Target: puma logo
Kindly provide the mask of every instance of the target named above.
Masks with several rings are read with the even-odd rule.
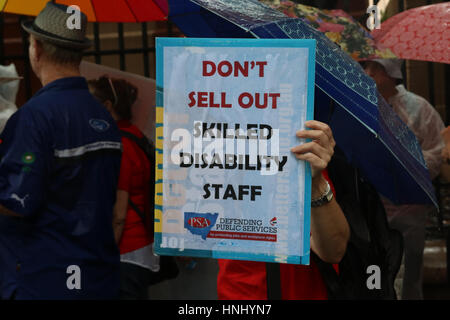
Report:
[[[12,194],[10,198],[16,200],[21,203],[22,207],[25,208],[25,200],[29,197],[28,193],[25,197],[21,198],[16,194],[14,194],[16,193]]]

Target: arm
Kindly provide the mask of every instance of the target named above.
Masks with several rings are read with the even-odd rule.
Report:
[[[338,263],[342,258],[345,253],[350,234],[350,229],[346,219],[339,205],[334,198],[328,203],[319,207],[311,208],[311,248],[323,261],[331,263]],[[307,161],[311,165],[312,173],[312,191],[311,198],[315,199],[320,197],[326,189],[326,181],[321,172],[328,166],[334,151],[335,142],[331,130],[328,125],[314,120],[305,122],[305,126],[312,130],[298,130],[296,135],[300,138],[311,139],[312,141],[295,147],[291,149],[297,159]]]
[[[122,235],[125,223],[129,201],[130,192],[132,183],[132,179],[133,163],[130,157],[130,141],[122,137],[122,142],[123,150],[122,154],[119,178],[118,183],[116,196],[116,200],[113,211],[113,227],[115,238],[117,245],[119,245]]]
[[[119,190],[117,191],[116,202],[113,211],[113,227],[115,239],[117,244],[119,244],[122,235],[127,213],[129,195],[127,191]]]
[[[323,261],[331,263],[339,263],[345,253],[350,234],[349,226],[345,217],[340,207],[333,196],[332,201],[320,207],[312,208],[311,213],[311,248]],[[320,177],[320,182],[312,182],[317,186],[323,185],[321,187],[316,189],[325,190],[326,184],[324,177]],[[319,197],[322,193],[317,193],[316,197],[313,190],[312,195],[312,199]]]
[[[424,159],[432,179],[436,178],[440,171],[442,162],[442,151],[445,146],[443,137],[441,136],[441,132],[445,127],[440,115],[433,106],[428,103],[425,99],[419,99],[415,102],[419,109],[417,114],[411,115],[413,123],[412,128],[411,128],[420,143]]]
[[[47,197],[49,170],[49,159],[53,157],[52,141],[47,127],[42,124],[46,121],[42,119],[42,115],[29,108],[22,108],[13,114],[9,119],[1,135],[2,142],[0,145],[1,160],[0,165],[0,215],[11,217],[17,217],[24,218],[36,214],[45,202]]]
[[[440,133],[444,129],[444,125],[440,116],[437,112],[433,110],[433,113],[430,114],[429,119],[423,129],[424,133],[424,140],[422,144],[423,155],[428,168],[432,179],[436,178],[440,171],[442,163],[442,152],[445,146],[444,141]]]

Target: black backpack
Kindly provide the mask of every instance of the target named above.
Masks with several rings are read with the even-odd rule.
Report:
[[[328,174],[334,186],[337,200],[348,222],[351,232],[350,238],[345,255],[339,264],[339,273],[334,269],[332,265],[323,261],[311,250],[311,257],[316,263],[327,289],[328,299],[333,300],[396,300],[396,293],[394,287],[394,281],[402,260],[403,250],[403,238],[400,232],[389,228],[385,210],[377,192],[371,184],[363,179],[357,170],[348,163],[343,153],[336,146],[334,155],[328,167]],[[266,263],[268,300],[278,300],[282,298],[279,263]],[[374,288],[370,289],[367,284],[369,278],[372,274],[367,272],[368,266],[377,265],[380,269],[380,289]]]
[[[141,211],[136,204],[131,201],[129,197],[129,205],[139,216],[142,220],[150,236],[154,234],[154,210],[155,188],[155,147],[152,141],[148,139],[144,136],[140,138],[133,134],[124,130],[120,130],[122,137],[126,138],[134,142],[140,148],[141,148],[149,160],[151,169],[149,185],[149,209],[147,213]],[[174,257],[170,256],[160,256],[160,272],[154,272],[149,284],[152,285],[162,281],[172,279],[178,276],[179,270]]]
[[[385,210],[378,193],[370,183],[364,179],[358,171],[348,163],[343,153],[336,148],[335,154],[328,167],[328,174],[334,185],[336,195],[336,199],[345,215],[349,224],[351,232],[350,238],[345,255],[339,264],[339,272],[337,273],[331,264],[323,262],[315,254],[311,255],[316,262],[327,287],[329,299],[352,300],[360,299],[367,300],[396,300],[396,293],[394,287],[394,281],[402,260],[403,250],[403,238],[400,232],[389,227]],[[375,288],[367,284],[369,277],[371,277],[370,266],[378,266],[380,273],[380,288]]]

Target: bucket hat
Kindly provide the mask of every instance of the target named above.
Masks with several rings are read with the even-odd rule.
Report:
[[[33,35],[39,39],[49,42],[57,46],[70,49],[79,50],[84,50],[91,46],[91,41],[85,37],[87,25],[87,18],[84,13],[80,12],[80,28],[69,29],[67,22],[73,13],[72,11],[67,12],[68,6],[49,2],[34,20],[30,21],[25,21],[21,24],[24,30]]]
[[[402,70],[401,72],[402,62],[404,62],[400,59],[374,59],[371,61],[374,61],[382,65],[384,68],[386,72],[391,78],[398,79],[403,79]]]

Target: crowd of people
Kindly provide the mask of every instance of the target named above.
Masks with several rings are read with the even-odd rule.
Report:
[[[161,280],[161,268],[166,267],[152,249],[153,231],[145,213],[152,212],[151,182],[154,163],[138,142],[145,140],[144,134],[131,122],[132,108],[138,94],[136,87],[124,80],[105,77],[88,81],[81,76],[79,69],[84,50],[91,45],[85,35],[87,20],[83,14],[81,29],[65,29],[66,6],[49,3],[33,22],[24,22],[23,27],[29,34],[29,54],[31,66],[43,87],[23,106],[9,118],[0,138],[0,299],[146,299],[149,286]],[[299,161],[307,161],[312,168],[311,249],[314,258],[309,266],[284,264],[275,266],[278,288],[273,287],[274,264],[247,261],[219,260],[217,283],[219,299],[330,299],[330,286],[319,265],[327,264],[339,273],[339,264],[346,256],[352,237],[352,224],[347,217],[355,199],[343,196],[343,183],[336,173],[335,165],[339,160],[332,131],[327,124],[312,119],[294,134],[310,142],[291,147],[291,151]],[[432,179],[450,162],[450,133],[433,107],[424,99],[406,90],[402,83],[401,62],[396,60],[372,60],[363,63],[364,70],[375,80],[380,93],[418,138]],[[404,244],[404,270],[397,292],[402,299],[422,299],[422,260],[425,241],[425,218],[432,207],[421,205],[393,205],[389,200],[375,194],[371,197],[382,207],[391,228],[401,232]],[[46,23],[51,16],[53,24]]]

